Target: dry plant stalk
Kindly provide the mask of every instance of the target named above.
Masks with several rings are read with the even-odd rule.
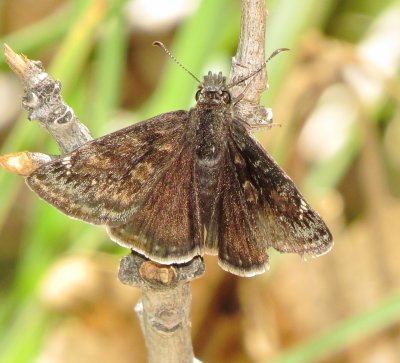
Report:
[[[191,290],[190,281],[201,276],[205,270],[202,259],[198,256],[187,264],[161,265],[133,252],[120,261],[119,278],[122,283],[142,288],[142,298],[136,308],[145,338],[150,363],[190,363],[197,361],[194,357],[191,339],[190,318]],[[78,121],[73,111],[63,100],[60,94],[61,85],[47,74],[40,62],[30,60],[13,52],[9,46],[4,45],[6,59],[11,68],[20,78],[24,87],[23,107],[28,111],[30,120],[38,120],[40,125],[45,128],[57,142],[63,155],[93,139],[86,127]],[[264,0],[243,0],[242,5],[241,32],[237,53],[232,62],[231,79],[238,79],[260,67],[265,60],[265,18],[266,12]],[[239,112],[258,119],[265,119],[267,110],[259,105],[260,95],[266,89],[267,74],[265,69],[251,79],[251,83],[244,86],[237,86],[232,90],[233,96],[242,95]],[[51,160],[50,156],[38,153],[23,152],[0,157],[0,165],[10,171],[23,175],[28,175],[39,166]]]

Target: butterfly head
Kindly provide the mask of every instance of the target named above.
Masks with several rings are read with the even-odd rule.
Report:
[[[221,71],[217,74],[210,71],[204,77],[204,81],[200,85],[198,90],[196,94],[196,101],[200,104],[231,104],[231,97],[230,93],[227,88],[226,81],[226,77],[223,76]]]
[[[156,41],[152,45],[161,47],[172,60],[174,61],[190,75],[200,84],[199,88],[196,94],[196,100],[198,104],[209,105],[230,105],[232,102],[232,98],[229,89],[253,77],[263,69],[268,61],[278,54],[283,51],[290,50],[287,48],[280,48],[274,51],[268,59],[257,69],[246,76],[239,79],[229,84],[226,84],[226,77],[223,76],[221,71],[217,74],[210,71],[204,77],[204,81],[202,82],[191,72],[178,61],[162,42]],[[237,103],[237,99],[235,103]]]

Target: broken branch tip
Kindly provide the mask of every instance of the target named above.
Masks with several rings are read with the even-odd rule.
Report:
[[[29,65],[29,59],[24,55],[20,55],[14,52],[12,48],[6,43],[3,44],[4,53],[6,61],[11,69],[19,76],[22,77],[26,71]]]

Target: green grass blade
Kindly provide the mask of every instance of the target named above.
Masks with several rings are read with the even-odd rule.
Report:
[[[178,59],[199,78],[201,78],[205,61],[213,50],[220,40],[221,32],[219,29],[224,27],[223,22],[229,20],[222,16],[226,8],[231,6],[231,2],[226,0],[203,0],[197,12],[180,27],[178,32],[174,38],[174,43],[171,49],[176,57]],[[195,80],[173,62],[169,61],[166,65],[165,71],[158,87],[144,108],[142,114],[145,117],[151,116],[177,109],[186,109],[190,101],[194,99],[194,95],[197,85]],[[161,53],[160,49],[154,49]]]
[[[28,54],[32,57],[35,52],[42,47],[51,44],[60,39],[68,30],[73,22],[76,11],[69,5],[63,7],[59,10],[40,21],[26,27],[20,30],[10,34],[0,39],[0,44],[6,43],[19,53]],[[6,68],[5,57],[0,57],[0,68]]]
[[[333,353],[339,352],[349,347],[349,345],[364,338],[366,338],[392,325],[400,320],[400,294],[398,293],[387,298],[376,306],[363,312],[354,315],[336,325],[335,327],[325,333],[322,333],[317,337],[306,342],[283,353],[277,357],[266,361],[266,363],[310,363],[317,362]]]
[[[90,115],[87,116],[94,121],[90,124],[100,127],[109,121],[118,104],[120,97],[122,74],[125,68],[127,37],[126,24],[125,24],[122,12],[116,12],[114,16],[108,19],[103,26],[103,35],[98,45],[96,55],[96,61],[94,65],[94,69],[95,81],[93,91],[94,95]]]

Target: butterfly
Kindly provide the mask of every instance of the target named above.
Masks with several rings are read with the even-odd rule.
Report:
[[[222,75],[209,72],[200,83],[196,96],[196,105],[188,111],[182,110],[162,114],[86,143],[73,151],[41,166],[26,178],[27,185],[42,198],[69,216],[94,224],[104,224],[112,240],[145,256],[154,261],[164,264],[183,263],[203,254],[217,255],[220,266],[225,270],[240,276],[251,276],[264,272],[268,266],[267,249],[271,247],[281,252],[291,252],[316,256],[326,253],[332,247],[332,236],[328,228],[316,211],[312,209],[291,180],[252,135],[250,124],[235,111],[240,100],[233,99],[230,90],[231,86]]]

